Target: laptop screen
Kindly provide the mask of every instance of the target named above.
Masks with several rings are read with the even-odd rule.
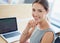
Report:
[[[17,30],[17,26],[16,17],[13,17],[9,18],[1,18],[0,21],[0,34],[6,33],[9,32],[16,31]]]

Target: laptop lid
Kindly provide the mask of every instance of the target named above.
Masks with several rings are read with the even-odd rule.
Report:
[[[2,34],[10,32],[17,31],[17,24],[16,17],[12,17],[10,18],[1,18],[0,21],[0,34]]]

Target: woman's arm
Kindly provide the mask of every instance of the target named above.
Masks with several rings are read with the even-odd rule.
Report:
[[[20,43],[22,43],[26,42],[26,41],[29,37],[28,38],[29,31],[28,33],[29,29],[28,26],[23,32],[20,39]]]
[[[36,25],[36,23],[32,20],[30,21],[29,21],[26,28],[23,32],[20,39],[20,43],[22,43],[26,42],[31,35]]]
[[[41,43],[52,43],[54,39],[54,35],[53,32],[46,32],[43,37],[41,41]]]

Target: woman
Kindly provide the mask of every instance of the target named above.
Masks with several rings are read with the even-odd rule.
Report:
[[[29,21],[27,25],[25,31],[24,29],[22,36],[21,34],[20,43],[25,43],[30,37],[30,43],[53,43],[54,39],[54,34],[50,27],[49,22],[48,24],[47,14],[49,10],[49,8],[47,0],[35,0],[32,5],[32,15],[34,19]]]

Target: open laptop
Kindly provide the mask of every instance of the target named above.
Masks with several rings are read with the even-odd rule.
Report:
[[[10,18],[1,18],[0,21],[0,36],[6,40],[8,42],[6,43],[10,43],[16,41],[20,39],[21,34],[18,30],[17,26],[17,22],[16,17],[12,17]]]

